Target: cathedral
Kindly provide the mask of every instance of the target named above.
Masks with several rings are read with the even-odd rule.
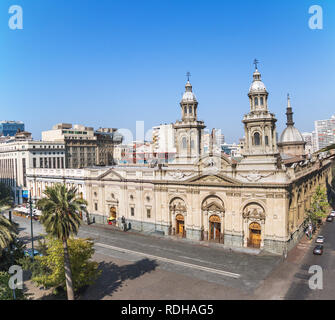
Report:
[[[245,141],[242,161],[231,160],[224,152],[217,153],[210,147],[207,153],[202,152],[204,148],[203,137],[205,124],[197,118],[198,102],[189,79],[186,84],[184,93],[180,103],[181,119],[174,123],[176,155],[175,161],[167,165],[130,165],[106,167],[92,167],[81,169],[27,169],[28,186],[34,197],[41,197],[44,188],[58,182],[77,187],[80,195],[88,201],[89,218],[97,223],[106,224],[111,221],[120,228],[123,216],[129,228],[139,231],[206,242],[216,242],[225,248],[242,247],[258,248],[268,252],[279,254],[291,249],[301,238],[305,225],[305,212],[309,209],[313,193],[316,187],[325,185],[326,179],[331,179],[331,160],[318,156],[306,156],[304,150],[304,142],[298,129],[294,127],[293,114],[290,98],[287,103],[287,126],[277,142],[276,124],[277,120],[269,108],[268,101],[269,94],[256,65],[248,95],[249,109],[243,119]]]

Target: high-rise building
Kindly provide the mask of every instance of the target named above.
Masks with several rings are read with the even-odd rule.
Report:
[[[316,143],[317,150],[321,149],[330,145],[331,144],[335,143],[335,115],[334,115],[330,118],[332,119],[323,120],[319,120],[315,121],[315,125]]]
[[[15,136],[15,134],[19,131],[24,131],[25,129],[24,123],[21,121],[0,121],[0,136]]]

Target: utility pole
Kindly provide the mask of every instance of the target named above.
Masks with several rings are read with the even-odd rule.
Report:
[[[33,230],[33,223],[32,208],[32,204],[31,191],[30,194],[30,200],[29,198],[30,210],[31,226],[31,234],[32,250],[32,261],[34,261],[34,247]]]

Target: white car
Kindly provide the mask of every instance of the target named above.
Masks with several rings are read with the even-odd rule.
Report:
[[[330,214],[330,216],[335,217],[335,211],[332,211]]]
[[[318,236],[315,242],[321,244],[323,244],[325,240],[324,236]]]

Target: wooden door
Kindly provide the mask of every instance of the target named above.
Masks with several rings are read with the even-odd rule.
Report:
[[[261,226],[257,223],[252,223],[249,228],[249,245],[252,247],[259,248],[261,244]]]
[[[184,219],[183,215],[180,214],[176,216],[176,234],[181,235],[179,236],[183,236],[184,232]]]

